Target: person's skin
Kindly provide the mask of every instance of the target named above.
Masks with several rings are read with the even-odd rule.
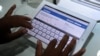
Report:
[[[72,39],[72,40],[70,44],[68,44],[68,46],[63,50],[64,47],[66,44],[69,38],[68,35],[65,35],[64,38],[61,41],[57,47],[55,47],[57,43],[57,40],[55,39],[51,41],[51,42],[48,44],[47,48],[43,51],[43,49],[42,49],[42,44],[40,40],[37,41],[36,54],[35,56],[69,56],[68,54],[70,54],[72,50],[73,50],[76,43],[76,40],[75,39]],[[81,49],[80,51],[75,54],[73,56],[82,56],[85,51],[85,49]],[[63,50],[63,51],[62,50]]]
[[[5,16],[0,19],[0,44],[7,43],[17,38],[18,38],[28,32],[27,31],[26,29],[21,29],[16,32],[12,33],[11,30],[11,28],[16,27],[22,27],[32,29],[32,26],[28,21],[32,20],[31,19],[27,17],[18,15],[12,15],[13,12],[16,7],[16,5],[13,5],[8,11],[6,14],[7,15],[3,15]]]

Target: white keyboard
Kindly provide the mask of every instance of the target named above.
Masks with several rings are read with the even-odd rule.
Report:
[[[59,43],[62,38],[65,34],[64,32],[52,26],[41,21],[37,19],[35,19],[32,21],[33,29],[30,31],[29,31],[31,34],[33,36],[47,44],[52,40],[55,39],[57,39],[58,43]],[[72,37],[70,37],[69,42],[72,40]]]

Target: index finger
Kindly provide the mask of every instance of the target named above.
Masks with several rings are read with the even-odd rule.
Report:
[[[11,16],[11,15],[16,7],[15,3],[8,11],[5,15],[5,18],[7,16]]]
[[[41,56],[42,54],[42,44],[40,40],[38,40],[37,43],[36,51],[35,56]]]
[[[66,56],[67,55],[73,50],[76,43],[76,39],[73,38],[69,44],[67,46],[63,52],[63,55]]]
[[[60,42],[57,48],[58,52],[62,51],[62,50],[65,46],[69,38],[68,34],[67,36],[66,34]]]

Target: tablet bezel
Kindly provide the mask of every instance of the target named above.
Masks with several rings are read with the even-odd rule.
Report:
[[[40,5],[35,11],[33,14],[34,14],[33,17],[34,18],[39,11],[43,8],[43,6],[47,5],[51,7],[55,8],[64,12],[68,14],[72,15],[81,19],[85,21],[89,22],[89,25],[82,36],[79,40],[80,41],[77,41],[73,54],[80,50],[82,48],[86,41],[90,33],[91,33],[97,22],[97,21],[94,20],[79,14],[74,12],[67,9],[64,9],[58,6],[46,1],[43,1]],[[29,40],[30,40],[35,43],[36,43],[37,39],[36,39],[32,37],[30,37]],[[43,48],[46,48],[47,46],[47,45],[43,43]],[[29,33],[28,33],[28,34],[32,35]]]

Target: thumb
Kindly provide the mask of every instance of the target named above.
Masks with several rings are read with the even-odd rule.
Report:
[[[27,30],[25,29],[19,29],[18,31],[10,34],[9,36],[11,40],[16,39],[20,37],[26,33],[27,33]]]
[[[74,55],[72,56],[81,56],[85,53],[86,49],[83,48],[78,51],[80,52],[78,52]]]
[[[11,15],[16,7],[15,3],[8,11],[5,15],[5,18],[7,16],[11,16]]]
[[[36,51],[36,55],[34,56],[42,56],[42,44],[40,40],[38,40],[37,43]]]

